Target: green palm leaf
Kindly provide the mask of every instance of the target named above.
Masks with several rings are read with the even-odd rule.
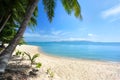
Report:
[[[54,16],[55,3],[55,0],[43,0],[44,9],[47,14],[49,21],[51,22]]]
[[[81,12],[81,8],[77,0],[61,0],[62,3],[65,9],[68,14],[71,14],[72,11],[74,11],[74,14],[75,16],[80,18],[81,19],[82,19]]]

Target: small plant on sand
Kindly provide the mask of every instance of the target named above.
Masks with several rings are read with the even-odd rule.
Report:
[[[39,56],[39,54],[35,54],[32,56],[28,53],[17,50],[16,49],[15,55],[12,56],[11,60],[12,60],[14,64],[14,69],[13,70],[17,72],[19,71],[24,72],[28,77],[28,75],[32,77],[38,76],[37,75],[39,71],[39,67],[40,69],[42,65],[40,62],[36,62],[36,60]],[[29,59],[30,64],[26,64],[26,62],[23,62],[27,59]],[[13,64],[11,64],[12,65],[13,67]],[[17,78],[16,80],[18,80]]]
[[[31,63],[31,67],[34,63],[35,65],[35,61],[38,56],[39,58],[39,54],[36,54],[32,56],[29,54],[25,52],[24,52],[28,57]]]
[[[54,73],[50,70],[52,69],[51,68],[47,69],[47,73],[51,79],[52,78],[54,77]]]
[[[50,74],[51,79],[52,78],[54,77],[54,73],[52,71]]]
[[[22,53],[22,52],[18,50],[15,55],[20,57]]]
[[[40,68],[42,65],[40,62],[38,63],[36,63],[36,68]]]
[[[25,52],[23,53],[27,55],[29,59],[31,64],[31,70],[32,69],[29,73],[30,76],[36,76],[38,71],[39,71],[38,68],[39,68],[43,65],[39,62],[35,62],[36,58],[40,57],[39,56],[39,54],[36,54],[32,56],[28,53]],[[35,65],[35,67],[32,66],[33,65]]]
[[[40,68],[42,65],[39,61],[38,63],[36,62],[35,61],[38,56],[39,58],[39,54],[36,54],[32,56],[28,53],[24,52],[22,52],[18,50],[15,55],[19,57],[20,57],[20,61],[18,61],[20,62],[16,61],[16,64],[20,64],[22,60],[23,60],[25,55],[27,55],[28,59],[29,58],[31,66],[31,68],[34,63],[36,68]]]
[[[51,69],[50,68],[46,70],[48,71],[45,73],[49,74]]]
[[[14,57],[10,58],[13,59],[16,63],[16,69],[19,70],[20,66],[23,66],[22,61],[23,61],[25,56],[23,55],[25,55],[24,52],[18,50],[14,53],[16,54],[12,56]]]
[[[18,50],[15,55],[22,58],[23,60],[24,58],[24,54],[25,56],[24,52],[22,52]]]

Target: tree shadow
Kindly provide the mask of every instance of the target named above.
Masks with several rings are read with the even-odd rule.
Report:
[[[7,67],[5,71],[5,73],[0,74],[0,80],[29,80],[30,77],[36,77],[37,75],[37,73],[35,73],[39,70],[35,69],[34,69],[30,66],[32,65],[27,64],[23,63],[25,64],[22,63],[26,60],[24,59],[23,58],[21,63],[21,61],[22,60],[15,57],[12,57],[12,60],[11,58],[9,62],[11,63],[8,63]],[[19,64],[16,62],[20,62]]]

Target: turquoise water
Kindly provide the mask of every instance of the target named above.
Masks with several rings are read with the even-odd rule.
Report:
[[[44,52],[50,55],[52,55],[64,57],[76,58],[83,59],[101,60],[108,61],[115,61],[119,62],[120,60],[120,43],[106,43],[92,42],[82,41],[80,42],[28,42],[28,44],[33,45],[40,46]]]

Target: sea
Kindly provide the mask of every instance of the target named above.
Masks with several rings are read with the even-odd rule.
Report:
[[[27,42],[27,44],[32,45],[39,46],[45,54],[57,56],[62,57],[70,58],[85,59],[96,60],[105,61],[120,62],[120,42],[98,42],[82,41],[64,41],[58,42],[52,41],[54,42]]]

